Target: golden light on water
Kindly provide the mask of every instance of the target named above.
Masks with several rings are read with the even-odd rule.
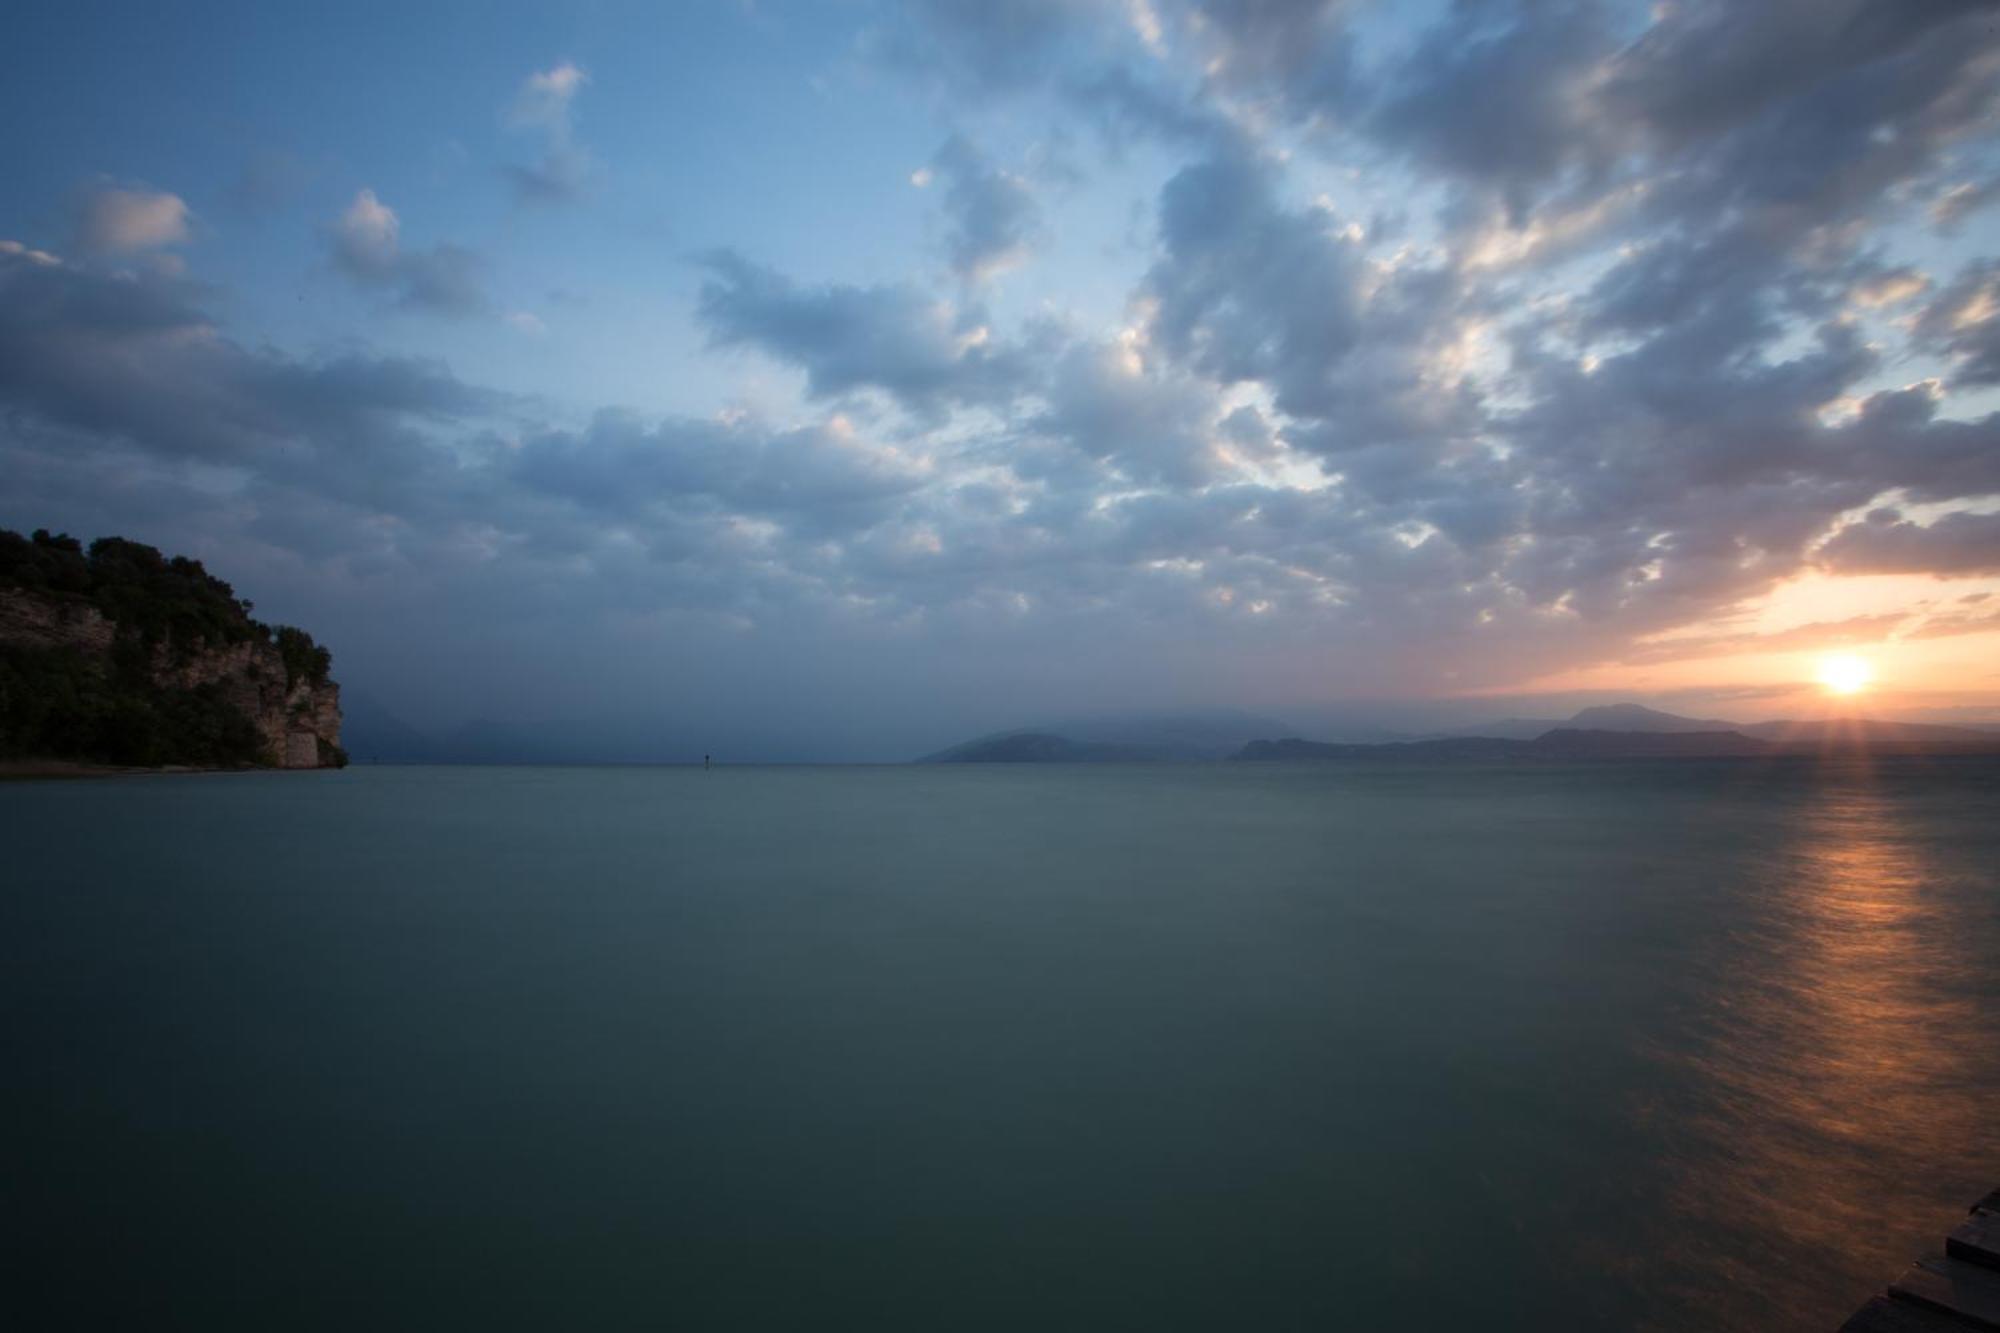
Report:
[[[1829,655],[1820,659],[1817,670],[1817,680],[1829,691],[1838,695],[1853,695],[1865,689],[1874,679],[1874,669],[1868,661],[1854,654],[1843,653]]]
[[[1937,1199],[1986,1188],[1980,1162],[1958,1145],[1985,1132],[1973,1088],[1992,1041],[1977,1004],[1978,959],[1958,944],[1961,928],[1941,887],[1954,882],[1906,800],[1864,765],[1830,770],[1780,824],[1758,865],[1757,889],[1727,933],[1728,950],[1702,963],[1715,969],[1699,1003],[1713,1007],[1686,1029],[1696,1040],[1663,1052],[1691,1075],[1698,1094],[1658,1127],[1682,1176],[1673,1187],[1662,1254],[1700,1254],[1699,1277],[1677,1293],[1709,1329],[1746,1331],[1782,1326],[1801,1309],[1834,1309],[1829,1285],[1857,1290],[1933,1242],[1918,1220],[1939,1215]],[[1818,1269],[1805,1275],[1781,1271],[1773,1236],[1816,1256]],[[1669,1305],[1647,1330],[1690,1327]],[[1672,1289],[1681,1269],[1662,1267]]]

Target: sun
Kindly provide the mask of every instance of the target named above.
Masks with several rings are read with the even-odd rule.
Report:
[[[1874,669],[1868,661],[1854,654],[1842,653],[1825,656],[1819,660],[1816,679],[1831,693],[1839,695],[1853,695],[1867,687],[1874,679]]]

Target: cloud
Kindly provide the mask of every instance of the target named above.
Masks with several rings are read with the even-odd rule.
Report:
[[[554,130],[567,134],[571,126],[574,98],[589,82],[589,75],[574,62],[562,61],[549,69],[530,73],[518,90],[509,116],[515,125]]]
[[[461,317],[481,313],[489,307],[484,288],[484,261],[471,250],[446,242],[419,251],[404,250],[400,242],[400,218],[369,189],[361,189],[345,211],[326,229],[329,256],[335,268],[360,287],[389,291],[402,309]]]
[[[1355,109],[1359,91],[1355,74],[1355,46],[1346,20],[1351,6],[1346,0],[1200,0],[1188,7],[1197,34],[1204,39],[1204,72],[1210,82],[1230,95],[1263,106],[1274,106],[1289,118],[1302,121],[1338,121]]]
[[[1143,286],[1154,307],[1150,335],[1166,353],[1224,384],[1255,380],[1272,384],[1285,411],[1317,416],[1325,371],[1342,360],[1359,336],[1363,259],[1357,247],[1337,234],[1332,217],[1318,212],[1289,212],[1277,203],[1271,167],[1240,153],[1215,157],[1182,169],[1162,190],[1159,212],[1162,255],[1149,272]]]
[[[1932,102],[1944,89],[1909,86],[1911,76],[1959,69],[1987,42],[1980,0],[1947,0],[1914,8],[1892,0],[1780,0],[1750,7],[1721,0],[1700,0],[1664,11],[1654,26],[1619,55],[1602,92],[1606,107],[1621,111],[1666,145],[1681,145],[1791,120],[1803,109],[1831,110],[1833,89],[1873,93],[1868,105],[1852,108],[1849,115],[1895,116]],[[1827,129],[1843,135],[1848,116],[1835,116]]]
[[[184,244],[190,240],[191,213],[186,203],[175,194],[101,185],[88,191],[79,202],[75,241],[79,249],[95,254],[126,254]]]
[[[1619,124],[1598,114],[1588,93],[1595,67],[1611,52],[1610,36],[1594,4],[1498,4],[1455,7],[1450,20],[1435,27],[1390,82],[1385,98],[1371,113],[1371,130],[1389,143],[1406,148],[1432,166],[1502,194],[1517,217],[1526,214],[1534,189],[1572,167],[1591,169],[1618,147]]]
[[[1870,511],[1863,520],[1842,528],[1815,552],[1819,563],[1838,572],[1862,574],[1895,573],[1929,573],[1940,577],[2000,574],[2000,513],[1950,512],[1925,525],[1908,521],[1893,507]]]
[[[962,279],[977,283],[1024,261],[1041,227],[1041,214],[1032,191],[1022,177],[993,166],[972,143],[955,134],[938,149],[925,176],[925,185],[934,178],[944,183],[943,205],[949,222],[947,249],[953,271]]]
[[[563,61],[548,69],[532,73],[522,82],[507,116],[510,126],[541,139],[542,156],[529,165],[512,164],[504,169],[520,202],[544,204],[567,202],[581,196],[592,167],[590,156],[575,140],[575,100],[590,80],[589,75],[573,62]]]
[[[2000,385],[2000,260],[1986,260],[1970,264],[1921,313],[1914,328],[1918,341],[1954,359],[1953,381],[1967,385]]]
[[[1649,641],[1624,654],[1623,660],[1634,664],[1690,660],[1740,654],[1807,651],[1832,647],[1879,643],[1908,624],[1911,617],[1905,612],[1859,615],[1839,621],[1812,622],[1777,631],[1675,636]]]
[[[1945,631],[1917,610],[1746,635],[1742,611],[1805,572],[1993,575],[2000,418],[1974,390],[1997,383],[1995,260],[1972,227],[1942,250],[1931,227],[1968,218],[1991,171],[2000,42],[1970,9],[1834,0],[1659,5],[1461,3],[1431,29],[1389,39],[1345,5],[1169,0],[1129,7],[923,3],[886,13],[871,49],[921,80],[943,124],[1088,120],[1104,130],[1104,174],[1074,192],[1043,193],[958,136],[923,166],[950,263],[862,281],[777,269],[729,248],[701,255],[692,316],[714,348],[753,351],[797,373],[748,416],[644,418],[595,403],[542,407],[466,382],[438,362],[366,355],[296,358],[231,339],[199,285],[142,263],[129,275],[0,244],[0,454],[11,512],[124,512],[234,548],[258,572],[289,566],[368,651],[398,651],[373,625],[385,605],[508,683],[622,680],[625,699],[873,697],[883,717],[943,678],[964,692],[1061,701],[1237,691],[1243,703],[1495,688],[1561,670]],[[388,303],[535,324],[486,300],[478,258],[449,246],[411,249],[389,204],[363,190],[323,234],[335,270]],[[528,79],[506,120],[525,140],[514,186],[525,197],[573,197],[580,68],[561,64]],[[1108,253],[1085,293],[1033,287],[1043,263],[992,294],[977,284],[1057,239],[1089,243],[1131,198],[1130,251]]]
[[[1931,614],[1902,634],[1902,638],[1918,640],[2000,632],[2000,612],[1981,613],[1957,613]],[[1984,721],[1989,719],[1984,715],[1962,719],[1966,721]],[[1943,720],[1953,722],[1961,720],[1947,715]],[[1982,714],[1991,710],[1981,710]]]
[[[1084,345],[1071,348],[1057,365],[1045,392],[1049,408],[1032,422],[1032,428],[1064,442],[1087,457],[1111,463],[1127,479],[1138,484],[1165,484],[1176,488],[1197,487],[1224,472],[1217,398],[1200,384],[1148,372],[1130,348],[1116,344]],[[1239,441],[1246,422],[1237,422]]]
[[[757,619],[826,627],[866,595],[827,546],[895,521],[901,504],[932,480],[929,458],[870,438],[837,416],[803,428],[671,419],[648,424],[608,411],[583,430],[552,429],[522,419],[518,402],[467,385],[433,362],[357,355],[319,361],[242,348],[224,337],[199,307],[200,288],[156,278],[100,275],[21,246],[0,247],[0,467],[10,479],[1,522],[58,514],[218,557],[268,589],[296,578],[320,608],[312,623],[342,645],[344,680],[397,653],[396,636],[413,635],[448,656],[489,632],[530,634],[506,654],[515,667],[546,659],[547,644],[605,632],[609,623],[663,616],[710,639]],[[328,605],[358,594],[374,607],[356,621]],[[475,691],[519,685],[474,669]]]
[[[1856,304],[1869,309],[1900,306],[1925,293],[1931,285],[1928,277],[1910,266],[1902,265],[1870,274],[1855,283],[1849,294]]]
[[[252,459],[293,460],[319,446],[374,458],[393,446],[398,424],[477,415],[497,400],[458,381],[433,362],[354,356],[307,362],[244,349],[224,337],[201,307],[204,288],[171,276],[98,274],[37,252],[0,245],[0,400],[51,427],[134,444],[163,459],[239,463]]]
[[[399,236],[401,223],[394,211],[379,201],[373,190],[363,188],[331,227],[330,236],[334,261],[343,270],[360,281],[381,282],[393,280],[401,258]]]
[[[806,371],[808,394],[821,398],[865,388],[880,389],[916,410],[933,411],[949,403],[991,402],[1006,397],[1018,384],[1022,366],[1017,352],[996,347],[970,315],[907,285],[806,287],[728,250],[711,253],[701,261],[707,273],[698,293],[697,316],[716,346],[752,346]]]
[[[1931,205],[1929,215],[1934,225],[1944,232],[1955,232],[1965,219],[1989,206],[2000,197],[2000,177],[1993,177],[1979,182],[1964,181],[1953,184],[1941,193]]]
[[[650,427],[623,413],[602,413],[585,432],[548,432],[525,443],[512,469],[516,479],[543,493],[561,496],[587,509],[636,519],[685,512],[778,517],[819,537],[869,526],[885,517],[886,505],[923,484],[929,472],[920,460],[867,440],[840,419],[813,427],[775,432],[751,422],[666,421]]]
[[[1177,362],[1224,385],[1252,382],[1268,386],[1278,407],[1300,423],[1292,436],[1317,452],[1349,451],[1373,444],[1420,447],[1423,440],[1440,446],[1470,426],[1470,387],[1451,369],[1445,347],[1462,336],[1468,312],[1460,281],[1447,271],[1412,263],[1387,271],[1368,257],[1360,229],[1319,204],[1296,210],[1280,201],[1276,167],[1241,150],[1228,150],[1184,168],[1162,189],[1159,208],[1161,253],[1142,283],[1152,345]]]
[[[1000,5],[981,0],[915,0],[892,11],[885,26],[868,37],[876,53],[893,66],[948,86],[969,84],[983,92],[1014,91],[1043,80],[1065,46],[1095,21],[1089,5],[1070,0],[1020,0]]]

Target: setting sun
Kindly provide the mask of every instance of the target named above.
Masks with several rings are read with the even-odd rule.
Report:
[[[1874,676],[1874,669],[1867,660],[1852,654],[1836,654],[1822,658],[1818,665],[1817,680],[1832,693],[1843,695],[1856,694],[1870,684]]]

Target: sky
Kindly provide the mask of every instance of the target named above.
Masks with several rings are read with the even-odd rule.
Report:
[[[1873,716],[2000,722],[2000,5],[1939,0],[1377,3],[1265,0],[147,5],[17,2],[0,45],[0,265],[0,527],[121,535],[200,558],[270,619],[303,625],[330,646],[345,690],[429,730],[480,720],[650,719],[778,758],[891,758],[1038,719],[1121,711],[1232,707],[1294,717],[1524,711],[1617,698],[1748,720],[1827,707],[1816,664],[1831,651],[1866,659]]]

